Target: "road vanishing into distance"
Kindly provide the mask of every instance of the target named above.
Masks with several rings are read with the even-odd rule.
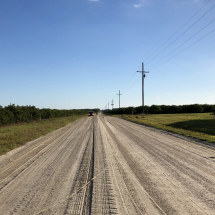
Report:
[[[143,214],[152,215],[171,215],[178,214],[182,215],[215,214],[215,149],[211,146],[204,145],[191,139],[134,123],[118,118],[105,116],[99,114],[93,117],[85,117],[47,135],[29,143],[0,157],[0,215],[22,215],[67,214],[87,214],[106,215],[110,214],[131,215],[139,215]]]

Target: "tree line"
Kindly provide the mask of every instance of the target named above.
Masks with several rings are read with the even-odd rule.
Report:
[[[189,105],[158,105],[144,106],[144,112],[147,114],[167,114],[186,113],[198,113],[215,112],[215,105],[205,104],[191,104]],[[128,107],[117,109],[118,108],[111,110],[103,110],[104,113],[113,115],[128,114],[141,114],[143,110],[142,106],[137,106],[139,107]]]
[[[89,110],[87,109],[82,109],[62,110],[46,108],[41,109],[37,108],[34,106],[19,106],[14,104],[10,104],[10,105],[4,107],[0,106],[0,126],[2,125],[6,125],[11,123],[28,122],[34,121],[36,120],[54,118],[62,117],[66,117],[74,115],[78,115],[87,114]]]

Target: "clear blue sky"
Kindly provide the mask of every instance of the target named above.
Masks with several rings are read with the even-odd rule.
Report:
[[[145,105],[155,104],[178,105],[183,104],[204,103],[215,104],[215,31],[202,39],[200,39],[215,29],[215,6],[215,0],[199,0],[87,0],[0,0],[0,105],[5,106],[10,104],[23,105],[33,105],[40,108],[75,109],[84,108],[104,108],[107,103],[114,99],[114,107],[118,107],[118,93],[121,89],[121,107],[142,105],[141,82],[141,74],[135,71],[142,69],[142,61],[145,65],[145,70],[150,72],[145,79]],[[173,58],[172,57],[188,47],[190,48]],[[164,60],[172,59],[160,65]],[[199,40],[196,44],[190,47],[189,46]],[[175,36],[169,38],[176,32]],[[161,45],[164,45],[156,52]]]

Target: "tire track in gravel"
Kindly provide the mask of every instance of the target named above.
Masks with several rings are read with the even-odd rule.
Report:
[[[151,140],[151,144],[144,144],[143,139],[139,133],[142,131],[134,131],[131,127],[128,131],[122,124],[116,123],[115,126],[124,133],[128,134],[135,143],[143,149],[148,152],[149,155],[153,155],[155,161],[165,167],[166,170],[176,177],[180,179],[180,183],[189,189],[189,192],[193,192],[194,196],[199,196],[204,203],[213,210],[215,206],[213,201],[215,194],[215,177],[214,162],[210,160],[206,157],[199,156],[195,151],[190,153],[184,149],[180,150],[176,145],[177,151],[174,147],[174,143],[172,143],[168,140],[162,141],[162,139],[153,139],[150,134],[146,133],[145,137],[149,135]],[[210,153],[214,153],[214,150],[206,148],[205,151]],[[195,185],[195,188],[190,186]],[[202,146],[199,147],[203,150]],[[160,149],[162,145],[162,150]],[[208,168],[208,171],[205,170]]]
[[[142,169],[138,171],[136,163],[134,164],[133,160],[131,160],[129,152],[125,149],[107,124],[106,120],[102,120],[102,122],[112,140],[112,145],[109,149],[114,148],[113,144],[115,144],[116,145],[118,149],[114,149],[118,152],[116,153],[121,153],[123,158],[124,158],[124,162],[122,163],[127,163],[128,166],[126,166],[122,168],[121,162],[117,161],[116,155],[112,158],[116,160],[115,165],[119,167],[117,168],[119,172],[122,176],[124,175],[125,177],[122,177],[122,181],[124,181],[126,191],[123,191],[128,195],[131,197],[129,203],[130,201],[133,205],[133,209],[129,209],[134,212],[130,213],[130,212],[127,214],[147,214],[145,211],[145,207],[139,203],[140,199],[134,197],[135,195],[138,196],[135,192],[139,189],[139,185],[143,183],[145,185],[140,187],[144,189],[144,193],[146,193],[146,201],[153,205],[154,205],[153,211],[157,213],[155,214],[174,214],[175,210],[169,205],[168,204],[165,199],[163,199],[161,194],[154,188],[152,183],[146,173],[142,174]],[[130,175],[134,174],[136,178],[134,179],[138,181],[138,186],[136,182],[132,184],[131,185],[128,181],[130,180],[126,176],[130,171]],[[113,149],[111,149],[112,153],[109,153],[114,155]],[[126,204],[128,204],[129,206],[128,200]],[[122,182],[120,185],[122,186]],[[138,172],[139,174],[136,173]]]
[[[84,152],[82,160],[80,164],[79,170],[76,176],[75,181],[72,187],[70,194],[71,196],[67,204],[64,214],[90,214],[92,201],[92,193],[93,181],[90,182],[88,186],[84,186],[93,178],[94,162],[94,121],[93,121],[91,126],[90,127],[90,133],[87,145]],[[82,189],[80,188],[85,187]]]
[[[16,149],[14,154],[10,155],[10,151],[7,155],[2,156],[3,158],[7,156],[8,158],[4,159],[3,160],[2,158],[3,162],[0,162],[0,190],[10,182],[8,181],[3,185],[1,185],[3,180],[8,177],[13,178],[13,179],[19,175],[26,168],[31,165],[34,161],[38,159],[38,155],[42,156],[43,152],[47,150],[45,149],[54,143],[54,142],[58,142],[61,139],[65,139],[74,132],[81,125],[79,123],[78,125],[74,130],[70,131],[70,128],[75,126],[72,123],[72,126],[70,125],[51,133],[47,135],[43,138],[40,138],[37,140],[30,142],[29,147],[22,147],[18,148],[18,152],[16,154]],[[14,171],[16,172],[14,175]],[[18,168],[19,170],[16,169]]]
[[[159,131],[112,117],[107,117],[100,114],[93,117],[86,117],[34,141],[30,142],[26,145],[5,155],[0,157],[0,215],[40,215],[44,214],[51,215],[75,214],[88,215],[106,215],[110,214],[131,215],[186,215],[215,214],[215,162],[208,157],[213,157],[214,150],[201,146],[194,141],[190,143],[185,139],[171,136]]]
[[[57,150],[57,148],[61,145],[57,144],[59,140],[61,141],[65,141],[67,137],[71,135],[78,127],[77,127],[72,131],[66,127],[66,129],[60,129],[60,131],[57,131],[53,138],[48,138],[48,140],[43,141],[41,144],[35,147],[27,153],[23,155],[23,153],[22,155],[15,159],[10,163],[2,168],[1,169],[0,175],[3,179],[0,183],[0,191],[7,186],[14,180],[24,171],[32,165],[33,165],[35,161],[36,161],[46,153],[50,151]],[[58,135],[60,136],[58,138],[57,134]]]
[[[91,214],[95,215],[110,214],[118,214],[116,210],[117,210],[111,181],[110,176],[108,164],[106,156],[107,156],[103,146],[101,138],[100,129],[98,125],[98,118],[94,116],[91,128],[91,134],[84,152],[79,169],[72,187],[69,200],[64,214],[82,214],[86,215]]]
[[[61,174],[60,180],[62,180],[62,176],[64,176],[65,183],[65,187],[68,186],[68,181],[66,181],[66,176],[62,175],[62,167],[66,167],[68,171],[64,171],[64,174],[69,176],[72,180],[74,173],[72,177],[70,174],[71,163],[74,164],[78,162],[77,156],[83,154],[84,140],[88,132],[83,132],[83,130],[79,127],[84,125],[81,120],[76,128],[78,129],[72,130],[69,129],[70,126],[67,127],[68,130],[61,135],[62,138],[52,142],[48,148],[45,148],[41,155],[37,154],[33,163],[28,166],[18,175],[10,181],[11,185],[0,192],[0,202],[2,202],[2,198],[5,193],[8,197],[6,202],[0,206],[0,211],[4,211],[4,206],[6,208],[10,205],[13,205],[11,213],[18,214],[32,214],[36,211],[41,211],[39,210],[45,207],[50,207],[44,203],[45,201],[41,202],[40,200],[43,199],[44,201],[43,195],[47,200],[47,194],[42,192],[45,190],[52,190],[52,192],[59,191],[55,186],[51,188],[50,183],[58,184],[58,188],[62,188],[62,183],[56,180],[56,173]],[[19,196],[19,191],[23,195],[17,203],[15,203],[18,196]],[[86,127],[89,120],[88,119],[85,124]],[[34,201],[33,209],[30,203],[33,203]],[[64,201],[68,199],[63,196]],[[73,132],[77,135],[72,136]],[[18,186],[24,186],[23,189]],[[48,198],[50,202],[52,198]],[[38,206],[35,208],[34,204]],[[4,212],[3,215],[8,214]],[[72,139],[72,145],[70,144]],[[8,213],[8,209],[5,209]],[[69,148],[68,146],[73,146]]]
[[[164,141],[161,134],[159,139],[158,131],[154,131],[150,128],[143,129],[141,125],[137,125],[129,122],[111,117],[107,117],[108,124],[114,132],[113,136],[117,137],[126,137],[131,149],[136,147],[135,159],[133,156],[134,167],[138,167],[144,157],[149,158],[151,164],[155,165],[156,169],[161,171],[169,182],[183,192],[178,193],[178,201],[181,201],[182,197],[187,198],[188,202],[183,202],[182,206],[185,208],[194,208],[188,214],[214,214],[213,212],[215,207],[214,202],[215,197],[214,192],[214,185],[215,181],[214,174],[214,162],[204,157],[198,155],[198,152],[202,150],[205,155],[213,153],[213,149],[204,148],[198,144],[189,144],[189,142],[171,136],[164,135]],[[183,151],[181,153],[176,145],[175,149],[174,148],[175,143],[177,143],[184,148],[187,146],[191,145],[190,149],[192,153],[186,153],[182,157]],[[121,145],[118,146],[127,153],[126,157],[128,159],[132,159],[132,155],[129,153],[129,149],[123,145],[121,139]],[[137,175],[141,173],[141,169],[135,172]],[[207,166],[203,167],[201,163],[207,163]],[[213,173],[206,171],[206,169],[211,169]],[[197,167],[195,161],[199,161]],[[177,208],[177,211],[181,211],[181,209]],[[138,156],[141,152],[142,157]],[[156,187],[157,182],[153,185]],[[183,214],[187,212],[179,212]],[[157,137],[155,139],[151,136]],[[153,169],[153,166],[149,167]],[[176,205],[172,206],[176,208]]]
[[[115,196],[113,185],[111,178],[110,169],[109,167],[107,154],[105,150],[104,142],[102,138],[101,129],[99,123],[99,119],[97,116],[95,119],[95,151],[95,162],[94,173],[95,177],[98,176],[94,181],[92,197],[92,209],[91,214],[95,215],[108,214],[118,214]]]

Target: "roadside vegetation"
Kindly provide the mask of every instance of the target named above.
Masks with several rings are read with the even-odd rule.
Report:
[[[65,126],[70,123],[82,117],[87,116],[90,110],[96,112],[96,113],[100,111],[100,109],[80,109],[62,110],[46,108],[40,109],[33,106],[19,106],[14,104],[10,104],[10,105],[3,107],[0,104],[0,155],[4,154],[13,149],[23,145],[26,143],[53,131],[60,128]]]
[[[86,114],[84,115],[74,115],[67,117],[55,118],[39,120],[33,122],[27,123],[21,122],[23,123],[19,123],[2,126],[0,128],[0,155],[4,154],[11,150],[23,145],[28,142],[45,135],[55,130],[65,126],[87,115]]]
[[[158,105],[144,106],[144,112],[147,114],[169,114],[188,113],[204,113],[215,112],[215,104],[192,104],[188,105]],[[123,114],[141,114],[143,110],[142,106],[137,106],[139,107],[132,107],[116,108],[112,110],[107,110],[109,109],[102,111],[106,114],[116,115]]]
[[[20,106],[12,104],[9,105],[4,107],[0,106],[0,126],[9,124],[14,123],[27,122],[31,122],[36,120],[43,119],[58,118],[71,116],[76,115],[88,114],[88,110],[86,109],[82,109],[62,110],[46,108],[41,109],[37,108],[34,106]]]
[[[167,131],[169,131],[198,139],[213,143],[215,143],[215,118],[213,113],[186,113],[182,114],[148,114],[140,115],[142,114],[134,115],[116,115],[116,116],[130,121],[135,122],[142,124],[160,129]]]

